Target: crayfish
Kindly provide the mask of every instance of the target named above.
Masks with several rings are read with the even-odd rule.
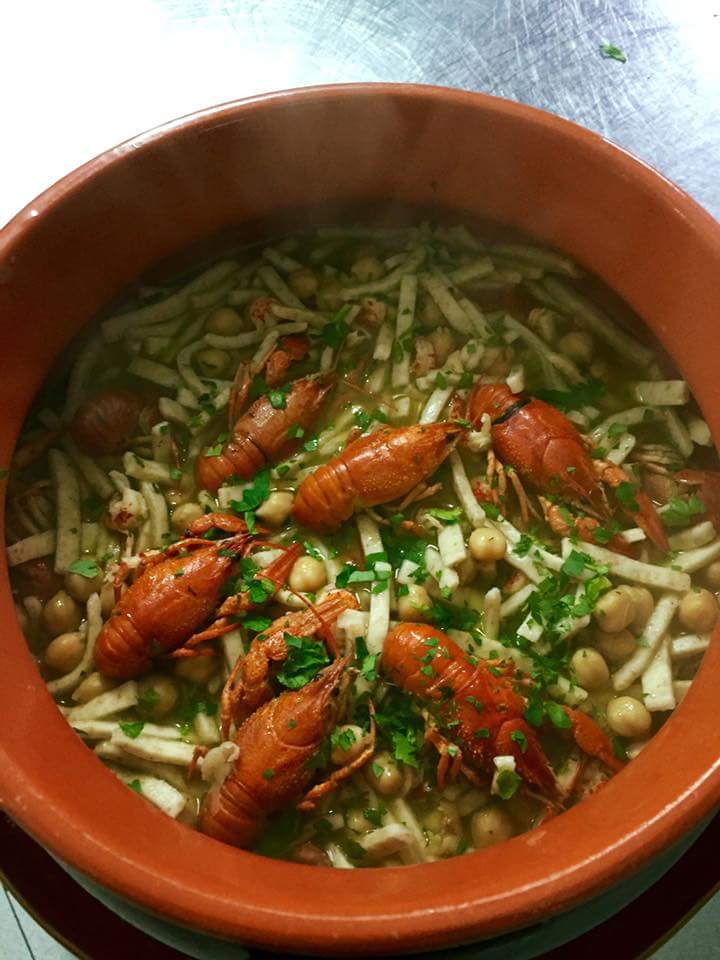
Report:
[[[107,677],[127,680],[147,671],[154,655],[171,654],[175,657],[194,654],[199,644],[230,629],[225,621],[201,632],[197,632],[216,610],[221,590],[233,572],[236,561],[262,543],[256,534],[250,534],[243,519],[225,514],[210,513],[194,521],[188,529],[186,538],[168,547],[164,552],[144,559],[140,575],[122,596],[98,636],[95,649],[95,662],[98,670]],[[283,550],[283,555],[258,575],[278,587],[286,578],[303,547],[297,545]],[[227,598],[234,613],[250,607],[249,597],[244,596]],[[230,535],[220,540],[206,540],[203,535],[214,529]],[[221,606],[219,616],[225,616]]]
[[[602,483],[617,488],[630,479],[623,469],[604,460],[594,460],[577,429],[563,413],[546,402],[525,394],[513,394],[507,384],[476,384],[468,399],[467,418],[475,426],[479,425],[484,415],[489,415],[494,455],[504,464],[513,467],[522,478],[545,494],[556,494],[593,510],[603,517],[609,516],[610,510]],[[654,506],[647,494],[634,488],[625,508],[655,545],[663,551],[668,551],[668,541]],[[589,523],[577,523],[575,532],[583,539],[591,541],[598,522],[588,517]],[[548,517],[552,525],[553,516],[551,512]]]
[[[523,717],[529,703],[518,685],[514,664],[503,661],[484,661],[469,657],[456,643],[435,627],[418,623],[404,623],[392,630],[385,641],[382,663],[384,672],[390,680],[430,705],[438,725],[452,731],[452,738],[459,746],[450,751],[435,727],[430,737],[439,747],[441,755],[438,776],[441,782],[450,767],[451,776],[461,771],[471,780],[476,779],[475,770],[491,773],[495,755],[514,756],[518,773],[528,783],[536,787],[544,797],[553,800],[560,798],[557,781],[536,733]],[[596,758],[612,771],[618,771],[623,764],[615,757],[610,739],[591,718],[582,712],[563,706],[563,710],[569,719],[577,745],[587,754]]]

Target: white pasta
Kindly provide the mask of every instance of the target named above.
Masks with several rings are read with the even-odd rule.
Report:
[[[432,298],[451,326],[461,334],[470,335],[474,332],[471,320],[450,291],[446,283],[436,274],[422,274],[419,279],[422,285]]]
[[[390,582],[388,579],[386,588],[381,592],[371,592],[370,611],[366,640],[368,650],[372,655],[381,652],[389,626],[391,597],[390,588]],[[375,521],[367,514],[359,514],[357,518],[357,526],[365,557],[376,555],[385,553],[379,528]]]
[[[55,553],[56,543],[56,530],[49,530],[42,533],[38,533],[9,545],[6,552],[9,567],[17,566],[28,561],[41,558]]]
[[[80,489],[77,475],[66,454],[58,449],[49,450],[48,458],[50,471],[55,491],[56,509],[55,572],[67,573],[72,563],[80,556],[80,528],[81,524],[80,503]]]
[[[673,686],[672,666],[670,657],[669,642],[666,638],[661,641],[652,659],[642,675],[641,679],[644,705],[651,712],[659,712],[673,710],[676,705],[676,701]]]
[[[111,690],[97,696],[86,703],[71,709],[68,714],[68,718],[71,724],[78,721],[100,720],[126,710],[138,703],[139,694],[137,682],[131,680]]]
[[[620,691],[627,689],[631,684],[643,674],[653,659],[673,618],[679,602],[676,594],[664,594],[658,601],[644,629],[636,650],[630,657],[612,676],[612,680],[615,690]]]

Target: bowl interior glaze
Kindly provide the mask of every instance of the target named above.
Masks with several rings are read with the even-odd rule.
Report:
[[[28,407],[55,357],[73,333],[122,287],[151,265],[233,227],[238,238],[331,218],[338,209],[396,203],[489,219],[526,232],[569,253],[618,292],[648,325],[690,382],[717,441],[720,436],[720,382],[715,342],[720,264],[720,226],[664,178],[596,135],[540,111],[481,95],[429,87],[362,85],[290,91],[215,108],[147,133],[97,158],[47,191],[7,226],[0,237],[0,318],[5,360],[0,386],[0,463],[6,466]],[[143,803],[107,772],[62,719],[38,675],[14,616],[3,555],[0,606],[3,625],[3,670],[0,676],[0,800],[7,811],[53,853],[109,889],[167,918],[243,942],[286,950],[380,955],[470,941],[527,924],[586,899],[639,867],[697,823],[720,799],[720,726],[715,722],[720,645],[716,636],[686,701],[638,759],[595,796],[547,825],[494,848],[432,865],[382,870],[332,871],[268,860],[221,845],[179,825]]]

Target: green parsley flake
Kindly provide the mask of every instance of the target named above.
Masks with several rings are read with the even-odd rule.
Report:
[[[498,795],[504,800],[509,800],[515,795],[521,783],[521,779],[515,771],[508,769],[503,769],[496,774],[494,780],[495,789]]]
[[[138,721],[136,722],[120,722],[119,726],[124,735],[132,739],[136,739],[142,732],[145,725],[143,721]]]
[[[619,47],[608,42],[604,42],[598,46],[602,57],[606,59],[612,59],[621,63],[627,63],[627,57]]]
[[[287,657],[277,675],[277,679],[282,685],[294,690],[299,689],[314,679],[320,669],[330,663],[329,658],[322,643],[315,639],[308,637],[298,637],[285,632],[284,637],[288,652]]]
[[[428,515],[451,524],[458,523],[462,516],[462,510],[458,507],[452,508],[431,508],[426,511]]]
[[[68,568],[70,573],[77,574],[88,579],[94,579],[100,573],[100,569],[98,565],[94,560],[86,559],[79,559],[72,562]]]
[[[706,512],[706,505],[697,495],[691,495],[687,499],[675,498],[671,499],[662,514],[662,520],[665,526],[670,528],[683,527],[689,525],[697,517]]]

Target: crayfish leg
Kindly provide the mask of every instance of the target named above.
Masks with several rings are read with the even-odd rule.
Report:
[[[312,811],[319,799],[336,789],[338,785],[366,764],[375,751],[376,739],[375,713],[373,703],[369,700],[370,726],[370,736],[367,744],[358,756],[354,758],[346,764],[334,771],[324,780],[314,785],[296,805],[299,811]]]
[[[463,766],[463,757],[460,748],[448,741],[435,726],[429,724],[425,733],[425,739],[437,750],[439,757],[437,772],[437,786],[440,791],[444,790],[449,768],[449,779],[454,783]],[[454,746],[454,753],[449,749]],[[452,764],[450,761],[452,756]]]
[[[522,717],[504,721],[498,731],[495,740],[496,754],[514,756],[518,772],[522,778],[538,787],[544,797],[555,799],[558,793],[556,779],[536,734]],[[522,737],[512,738],[515,733],[523,734]]]
[[[614,772],[618,772],[624,767],[624,763],[616,757],[610,739],[598,724],[589,716],[581,711],[564,706],[564,710],[571,722],[573,734],[576,743],[584,753],[599,760],[607,767]]]

